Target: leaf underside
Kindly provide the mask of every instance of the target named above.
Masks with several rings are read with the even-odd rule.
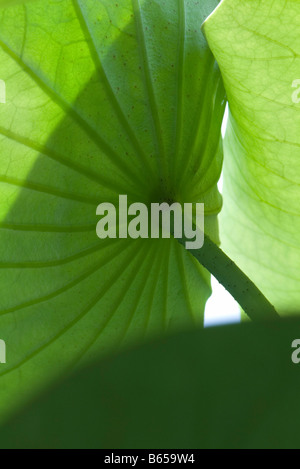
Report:
[[[14,5],[30,1],[35,1],[33,0],[0,0],[0,7],[7,7],[14,6]]]
[[[175,240],[99,240],[96,236],[96,206],[102,202],[118,203],[119,194],[128,194],[128,202],[205,202],[206,233],[218,243],[217,215],[221,207],[221,198],[216,187],[222,164],[220,129],[224,107],[224,92],[219,70],[200,30],[201,24],[219,2],[207,0],[199,5],[192,1],[177,2],[163,1],[53,0],[32,2],[0,11],[0,50],[1,78],[6,84],[6,105],[0,105],[0,336],[7,344],[7,364],[0,369],[0,417],[56,375],[97,355],[165,331],[203,323],[204,308],[211,291],[209,274]]]
[[[297,313],[300,305],[300,134],[300,104],[296,97],[295,81],[300,79],[300,1],[264,0],[224,0],[217,9],[205,23],[204,30],[210,46],[219,64],[223,77],[230,108],[229,122],[224,145],[224,206],[220,220],[220,234],[223,249],[256,284],[281,313]]]

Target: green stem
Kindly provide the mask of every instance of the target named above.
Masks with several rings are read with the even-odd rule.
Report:
[[[272,305],[255,285],[239,268],[207,235],[205,235],[203,248],[189,251],[227,290],[236,300],[251,320],[256,321],[267,319],[279,319],[280,317]],[[187,239],[183,238],[177,240],[185,247]]]

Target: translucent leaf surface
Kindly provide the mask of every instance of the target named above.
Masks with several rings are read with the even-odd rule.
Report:
[[[0,11],[0,52],[1,78],[6,84],[6,104],[0,105],[0,337],[7,343],[7,363],[0,368],[0,410],[2,414],[56,375],[96,355],[165,331],[203,323],[204,305],[210,293],[210,275],[174,240],[99,240],[96,235],[96,206],[102,202],[118,203],[119,194],[128,194],[128,202],[205,202],[206,232],[218,242],[217,215],[221,207],[221,199],[216,186],[221,169],[220,127],[224,108],[224,92],[219,71],[200,30],[201,24],[216,5],[217,1],[167,1],[54,0],[33,2]]]
[[[205,33],[222,72],[230,107],[230,115],[224,151],[224,206],[221,219],[221,236],[223,249],[257,285],[279,311],[286,312],[299,311],[300,299],[300,204],[300,98],[300,1],[264,0],[224,0],[205,23]]]

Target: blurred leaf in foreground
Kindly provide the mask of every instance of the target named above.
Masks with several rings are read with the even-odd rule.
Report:
[[[300,320],[286,319],[276,323],[236,325],[178,334],[132,350],[98,363],[65,380],[29,406],[0,430],[0,448],[102,448],[106,449],[137,448],[155,449],[202,448],[300,448],[298,425],[300,417],[299,390],[300,382],[300,366],[292,362],[292,342],[300,336]]]

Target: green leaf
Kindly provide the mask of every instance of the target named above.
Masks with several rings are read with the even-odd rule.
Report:
[[[300,5],[299,1],[264,0],[224,0],[205,23],[204,29],[211,48],[220,66],[230,106],[230,115],[224,150],[224,207],[221,218],[221,236],[223,249],[256,284],[281,313],[299,311],[300,301],[300,205],[300,166],[300,105],[297,99],[297,81],[300,77]]]
[[[216,187],[222,164],[220,129],[224,107],[224,91],[219,70],[199,27],[218,2],[168,1],[52,0],[51,2],[37,1],[0,12],[0,52],[1,78],[6,84],[6,105],[0,105],[0,191],[0,336],[7,344],[7,364],[0,367],[0,418],[58,375],[96,356],[170,330],[202,325],[205,303],[210,294],[210,275],[175,240],[118,240],[100,241],[96,236],[96,206],[102,202],[118,203],[119,194],[128,194],[128,203],[169,201],[205,203],[206,233],[218,243],[217,215],[221,207],[221,198]]]
[[[280,317],[274,307],[263,295],[256,286],[239,268],[216,244],[211,241],[209,237],[205,234],[204,239],[204,244],[202,248],[189,251],[199,262],[203,266],[220,282],[239,304],[240,306],[250,319],[254,321],[278,320]],[[178,241],[184,246],[187,240],[185,237]]]
[[[6,7],[13,6],[17,4],[24,3],[26,1],[34,1],[32,0],[0,0],[0,7]]]
[[[130,351],[96,364],[67,379],[33,403],[0,429],[0,447],[5,449],[12,448],[66,448],[141,449],[252,448],[300,448],[298,425],[300,416],[299,395],[300,378],[299,365],[292,363],[292,354],[297,352],[291,346],[296,337],[295,332],[300,330],[300,321],[283,319],[279,322],[263,324],[245,324],[181,333]]]

